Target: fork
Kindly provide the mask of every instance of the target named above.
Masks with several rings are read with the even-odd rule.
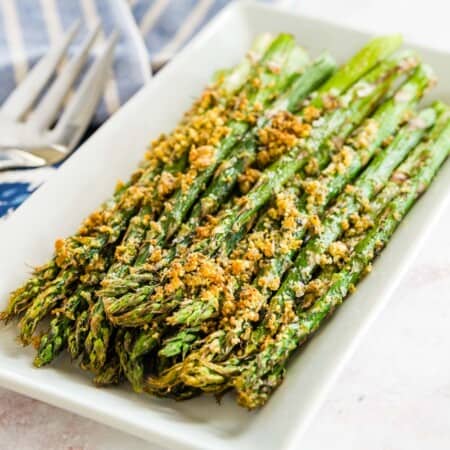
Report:
[[[35,168],[58,163],[68,156],[78,143],[87,128],[99,102],[113,60],[113,56],[118,34],[113,32],[106,41],[101,51],[91,64],[78,88],[68,101],[66,107],[57,119],[63,104],[86,62],[91,48],[95,41],[100,29],[100,23],[86,37],[78,54],[71,59],[54,78],[55,71],[66,54],[69,46],[78,32],[80,24],[76,23],[72,26],[59,43],[49,50],[47,54],[36,64],[25,79],[9,96],[0,108],[0,170],[23,168]],[[44,95],[38,100],[42,92],[48,86]]]

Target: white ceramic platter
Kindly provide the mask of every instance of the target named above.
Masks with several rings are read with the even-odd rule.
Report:
[[[236,406],[232,397],[227,395],[220,405],[208,396],[181,403],[135,394],[123,388],[97,389],[91,385],[87,375],[65,360],[52,367],[38,370],[32,367],[32,349],[21,349],[14,340],[16,331],[14,325],[0,329],[0,384],[6,387],[134,434],[169,448],[191,449],[286,449],[298,444],[298,440],[327,391],[362,336],[388,299],[445,206],[449,192],[450,164],[446,164],[428,193],[419,202],[400,228],[391,243],[376,263],[373,272],[301,354],[296,356],[289,369],[287,379],[264,409],[251,413]],[[254,4],[236,3],[226,9],[170,64],[90,138],[47,184],[40,189],[1,227],[0,242],[0,307],[5,306],[8,293],[26,278],[30,266],[45,262],[51,255],[53,241],[74,231],[82,219],[110,194],[118,178],[126,179],[140,158],[150,139],[174,126],[216,69],[234,64],[241,58],[256,34],[267,31],[292,33],[315,56],[326,48],[341,62],[350,56],[372,36],[365,33]],[[450,96],[450,55],[420,48],[420,52],[425,60],[433,65],[441,81],[433,95],[448,100]]]

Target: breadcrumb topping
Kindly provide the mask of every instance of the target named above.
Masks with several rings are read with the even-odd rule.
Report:
[[[303,122],[300,118],[286,111],[282,111],[275,114],[271,119],[269,124],[258,131],[259,145],[257,160],[260,165],[264,167],[280,157],[284,153],[292,148],[298,143],[299,139],[308,137],[311,131],[311,125]]]
[[[177,183],[177,177],[175,176],[171,173],[166,171],[163,171],[159,180],[159,182],[157,186],[157,190],[160,196],[162,197],[166,197],[174,191],[176,187]]]
[[[192,168],[202,170],[212,165],[215,161],[215,148],[210,145],[203,145],[205,146],[195,147],[191,148],[189,155],[189,161]]]
[[[261,174],[262,173],[258,170],[252,167],[248,167],[243,173],[243,174],[239,176],[238,180],[240,191],[244,194],[250,191],[250,190],[255,184],[258,180]]]

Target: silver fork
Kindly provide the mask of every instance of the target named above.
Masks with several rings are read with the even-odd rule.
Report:
[[[100,24],[87,35],[78,54],[70,60],[55,78],[42,98],[35,104],[38,97],[48,84],[65,55],[70,44],[78,32],[79,23],[72,26],[61,41],[55,46],[36,64],[22,83],[13,91],[0,108],[0,170],[39,167],[54,164],[64,159],[75,148],[89,124],[99,102],[113,59],[114,50],[118,35],[115,31],[106,41],[103,48],[86,73],[77,90],[69,100],[61,115],[57,118],[65,99],[87,60],[89,52],[97,37],[100,28]]]

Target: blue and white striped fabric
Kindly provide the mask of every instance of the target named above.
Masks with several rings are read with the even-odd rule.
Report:
[[[113,74],[106,87],[104,95],[92,123],[92,130],[97,127],[139,89],[150,77],[151,67],[159,68],[187,43],[191,37],[213,17],[230,0],[8,0],[0,0],[0,104],[21,80],[25,77],[29,68],[45,54],[51,44],[58,41],[72,23],[80,18],[86,29],[92,28],[100,21],[103,28],[101,41],[116,28],[120,34],[120,41],[116,50]],[[23,170],[0,173],[0,217],[7,215],[18,206],[57,169],[51,167],[32,170]],[[84,33],[79,33],[79,39],[70,50],[75,53]]]

